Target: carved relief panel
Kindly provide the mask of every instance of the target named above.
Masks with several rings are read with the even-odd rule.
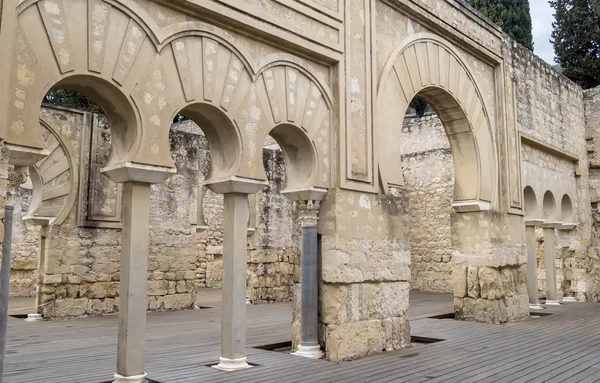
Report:
[[[83,129],[82,135],[81,154],[80,189],[78,209],[78,226],[90,227],[121,228],[122,189],[122,185],[114,182],[100,172],[107,162],[110,153],[111,143],[110,128],[106,119],[102,116],[90,115],[88,126]]]

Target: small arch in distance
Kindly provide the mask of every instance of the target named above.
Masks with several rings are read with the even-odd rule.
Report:
[[[566,194],[564,194],[561,201],[561,213],[562,221],[571,223],[574,222],[574,212],[572,202],[570,197]]]
[[[543,198],[543,213],[545,221],[556,221],[557,218],[555,197],[551,191],[546,191]]]
[[[539,212],[537,198],[535,192],[531,186],[527,186],[524,190],[524,201],[525,217],[528,219],[534,219],[539,218]]]

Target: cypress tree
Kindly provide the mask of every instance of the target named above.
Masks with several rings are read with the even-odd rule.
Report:
[[[600,0],[551,0],[550,4],[555,10],[551,42],[554,47],[556,61],[563,70],[562,73],[585,89],[600,85],[600,17]]]
[[[499,26],[506,33],[519,43],[531,50],[533,50],[532,26],[529,3],[529,0],[468,0],[469,4],[474,7]]]

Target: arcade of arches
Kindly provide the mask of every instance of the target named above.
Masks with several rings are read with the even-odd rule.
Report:
[[[115,381],[144,382],[144,336],[146,309],[187,307],[174,303],[194,288],[194,254],[171,257],[166,269],[181,262],[191,265],[172,286],[180,298],[149,300],[146,296],[167,296],[171,286],[154,264],[162,251],[155,239],[162,222],[157,210],[165,184],[188,192],[168,194],[174,203],[195,198],[197,213],[187,232],[209,230],[204,219],[212,214],[205,200],[221,194],[223,311],[220,368],[228,371],[248,367],[245,356],[246,253],[254,206],[295,206],[286,252],[302,255],[297,262],[285,255],[276,257],[279,269],[299,268],[286,284],[287,298],[295,300],[292,330],[297,355],[343,361],[405,346],[411,342],[407,311],[410,287],[453,292],[456,319],[494,323],[522,320],[544,298],[546,304],[560,304],[561,300],[596,301],[600,295],[595,215],[600,193],[597,151],[600,95],[594,90],[585,92],[502,33],[500,29],[459,0],[266,0],[262,1],[72,0],[0,0],[0,137],[2,141],[2,192],[6,194],[8,171],[28,172],[33,190],[27,222],[40,226],[38,301],[59,300],[57,290],[63,288],[64,310],[78,310],[69,292],[82,281],[112,283],[118,297],[119,327]],[[118,278],[92,281],[76,260],[57,269],[47,257],[52,237],[69,242],[67,225],[113,228],[121,228]],[[90,124],[70,125],[40,106],[45,94],[52,89],[71,89],[92,98],[104,111],[110,131],[111,149],[99,164],[81,157],[83,144],[103,154]],[[409,207],[426,175],[426,161],[444,162],[444,175],[426,180],[445,191],[428,195],[444,197],[444,218],[428,213],[415,226],[434,232],[443,219],[444,245],[429,246],[419,237],[419,271],[411,262],[411,224],[420,218]],[[170,125],[177,114],[185,115],[199,125],[210,161],[203,159],[207,172],[200,177],[185,166],[197,160],[190,147],[172,142],[175,134],[189,134]],[[278,144],[285,167],[274,197],[256,199],[276,174],[263,159],[263,146],[268,135]],[[418,121],[404,120],[409,103],[416,95],[426,100],[437,114]],[[97,191],[114,209],[87,205]],[[446,280],[438,285],[420,278],[439,278],[427,268],[444,273]],[[103,309],[66,312],[68,316],[111,312]],[[263,290],[263,300],[273,300],[274,290]],[[86,247],[86,257],[95,259],[95,246]],[[444,146],[428,146],[427,141],[440,139]],[[93,304],[110,305],[107,296]],[[73,218],[85,209],[88,216]],[[428,248],[442,251],[433,257]],[[408,153],[406,142],[415,143]]]

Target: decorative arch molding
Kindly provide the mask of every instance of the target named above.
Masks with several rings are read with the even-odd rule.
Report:
[[[77,162],[72,145],[62,135],[59,130],[53,127],[44,117],[40,117],[39,121],[46,146],[50,152],[48,156],[30,167],[30,176],[33,184],[32,199],[28,213],[23,219],[40,225],[61,225],[71,211],[77,198],[78,186],[78,169]]]
[[[397,143],[386,138],[393,136],[398,137],[407,106],[415,95],[423,96],[435,109],[443,123],[452,148],[455,168],[455,188],[454,205],[457,210],[486,210],[496,203],[498,187],[498,157],[494,137],[487,110],[476,80],[473,76],[470,68],[451,44],[433,34],[424,33],[414,35],[396,48],[384,68],[379,81],[377,100],[377,139],[379,170],[382,186],[386,192],[389,186],[402,186],[404,182],[401,172],[401,154]]]
[[[127,162],[173,169],[168,138],[170,122],[173,116],[181,111],[210,111],[202,122],[206,133],[207,125],[228,124],[227,134],[220,134],[221,150],[233,148],[233,160],[226,161],[212,176],[238,176],[265,179],[262,163],[262,138],[280,124],[294,125],[307,135],[316,154],[318,167],[311,179],[319,186],[329,186],[332,178],[332,160],[331,133],[333,102],[332,92],[305,61],[288,54],[272,54],[257,62],[231,35],[216,27],[197,21],[179,22],[164,28],[159,27],[147,13],[131,0],[30,0],[19,4],[18,11],[17,49],[11,88],[17,90],[11,97],[10,124],[6,135],[8,143],[23,147],[44,149],[44,141],[32,116],[37,116],[42,97],[57,84],[73,86],[66,80],[71,78],[86,79],[91,84],[82,90],[93,90],[98,97],[109,88],[120,98],[118,105],[101,104],[112,122],[111,115],[119,116],[118,106],[126,103],[132,109],[126,132],[114,132],[116,156],[111,154],[107,169]],[[76,33],[84,29],[89,33]]]
[[[254,91],[247,99],[251,102],[254,97],[263,117],[261,123],[257,124],[256,139],[249,146],[249,151],[244,154],[255,162],[262,161],[262,148],[266,136],[271,134],[283,149],[288,169],[286,188],[299,188],[313,186],[326,188],[331,185],[334,155],[332,146],[333,100],[331,90],[313,75],[310,66],[298,59],[287,55],[274,55],[263,60],[255,82]],[[265,178],[264,169],[262,166],[253,169],[253,177]]]

